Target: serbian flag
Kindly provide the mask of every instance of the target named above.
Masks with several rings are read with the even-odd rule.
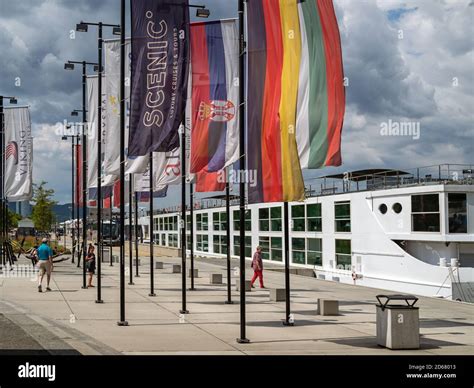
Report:
[[[225,171],[214,172],[212,173],[202,171],[196,174],[196,181],[195,192],[217,192],[224,191],[226,186]],[[224,179],[220,178],[224,177]]]
[[[220,171],[238,159],[239,145],[239,118],[238,114],[239,104],[239,39],[237,21],[233,20],[228,20],[198,23],[192,23],[190,28],[191,44],[191,65],[192,81],[191,110],[187,112],[191,117],[191,138],[190,173],[197,173],[201,171],[214,172]]]
[[[254,0],[248,3],[248,150],[248,170],[256,172],[257,185],[249,187],[249,203],[291,201],[302,201],[305,196],[302,168],[320,168],[326,166],[339,166],[341,162],[340,146],[345,104],[342,58],[339,32],[332,0],[307,0],[303,2],[296,0]]]

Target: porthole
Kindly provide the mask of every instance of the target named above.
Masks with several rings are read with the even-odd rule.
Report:
[[[379,206],[379,210],[381,214],[386,214],[387,212],[387,206],[386,204],[382,204]]]
[[[402,209],[402,205],[399,203],[395,203],[392,207],[393,211],[397,214],[401,213]]]

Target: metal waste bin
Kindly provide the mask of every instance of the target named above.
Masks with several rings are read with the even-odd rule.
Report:
[[[104,249],[103,251],[102,258],[102,262],[109,262],[110,260],[110,251],[108,249]]]
[[[377,344],[390,349],[419,349],[420,345],[419,320],[419,308],[414,306],[419,299],[412,295],[396,294],[398,295],[377,295],[376,297],[379,303],[376,306],[376,330]],[[399,302],[397,305],[391,302]],[[404,304],[400,303],[402,301],[406,302]]]

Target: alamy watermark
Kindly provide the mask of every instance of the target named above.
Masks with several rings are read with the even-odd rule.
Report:
[[[245,183],[252,187],[256,187],[257,183],[257,170],[230,170],[227,175],[225,169],[218,172],[217,182],[221,183],[225,183],[236,184]]]
[[[399,136],[412,137],[414,141],[420,139],[421,133],[421,126],[420,122],[416,122],[402,121],[400,122],[389,119],[388,122],[382,122],[380,125],[380,132],[381,136]]]

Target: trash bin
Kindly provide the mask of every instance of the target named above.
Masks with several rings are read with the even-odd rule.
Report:
[[[419,349],[420,345],[419,322],[419,308],[414,306],[419,299],[412,295],[396,294],[398,295],[377,295],[376,297],[379,303],[376,306],[376,330],[377,344],[390,349]],[[394,304],[391,302],[399,302]]]
[[[102,258],[102,262],[109,262],[110,260],[110,251],[108,250],[103,250]]]

